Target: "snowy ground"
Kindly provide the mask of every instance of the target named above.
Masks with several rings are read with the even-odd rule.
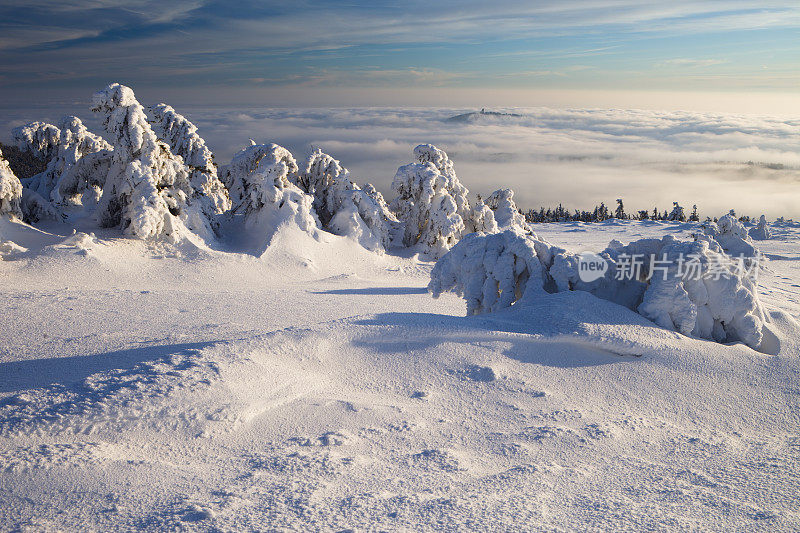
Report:
[[[431,264],[408,258],[374,255],[337,236],[312,245],[291,233],[280,234],[263,258],[141,242],[98,233],[98,238],[66,237],[5,223],[0,235],[30,249],[26,252],[6,251],[0,266],[0,340],[0,529],[49,529],[334,530],[641,529],[792,530],[800,527],[800,325],[800,227],[773,228],[777,238],[759,244],[771,259],[762,277],[761,296],[770,313],[768,353],[687,338],[661,328],[626,309],[579,292],[549,295],[526,317],[513,312],[464,318],[464,302],[452,295],[434,301],[425,291]],[[689,224],[613,222],[535,226],[539,236],[575,251],[601,250],[613,237],[624,242],[647,236],[689,236]]]

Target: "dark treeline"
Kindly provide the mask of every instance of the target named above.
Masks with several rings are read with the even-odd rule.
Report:
[[[603,203],[594,207],[592,211],[582,210],[569,211],[560,204],[555,208],[547,208],[543,207],[526,211],[520,210],[528,223],[568,222],[572,221],[589,222],[600,222],[611,219],[632,220],[648,220],[690,222],[701,221],[695,204],[688,216],[678,202],[673,202],[672,210],[659,210],[657,206],[650,210],[639,210],[632,213],[626,212],[622,199],[617,199],[617,206],[613,211]],[[739,219],[744,222],[750,222],[750,217],[744,216]],[[707,220],[717,220],[708,216]]]

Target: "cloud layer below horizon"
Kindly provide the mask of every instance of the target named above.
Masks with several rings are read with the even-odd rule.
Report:
[[[718,216],[733,208],[742,214],[800,217],[797,189],[800,185],[800,120],[725,114],[631,110],[527,108],[506,110],[514,115],[471,115],[461,120],[448,120],[466,110],[453,109],[377,108],[327,109],[188,108],[179,110],[197,125],[221,165],[253,138],[256,142],[275,142],[289,148],[299,161],[317,147],[341,160],[358,183],[371,182],[388,195],[396,167],[411,161],[413,146],[429,142],[445,149],[455,162],[459,177],[472,192],[485,195],[499,187],[513,187],[520,207],[554,206],[560,203],[569,208],[589,209],[601,201],[612,206],[621,197],[629,210],[667,208],[676,200],[688,210],[695,203],[703,215]],[[30,120],[57,120],[60,115],[43,110],[39,116],[12,115],[3,125],[5,140],[11,127]],[[97,131],[96,116],[86,122]]]

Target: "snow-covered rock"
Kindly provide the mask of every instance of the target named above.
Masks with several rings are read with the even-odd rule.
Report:
[[[751,228],[748,232],[749,236],[754,240],[767,240],[771,238],[771,232],[768,225],[765,215],[761,215],[758,223],[756,227]]]
[[[229,193],[218,177],[217,169],[212,153],[198,133],[195,125],[168,105],[163,103],[150,107],[151,124],[158,138],[167,143],[174,154],[181,156],[190,170],[190,183],[194,191],[194,197],[203,204],[203,209],[210,218],[215,214],[220,214],[230,209],[231,203]]]
[[[604,276],[588,282],[581,279],[580,271],[581,257],[531,235],[508,230],[494,235],[472,234],[465,237],[437,262],[431,274],[430,290],[435,298],[444,292],[454,292],[467,300],[467,314],[495,311],[532,298],[542,297],[547,293],[582,290],[632,309],[661,326],[691,336],[723,342],[740,341],[757,349],[762,341],[762,330],[765,317],[759,301],[755,278],[758,266],[755,262],[735,261],[716,244],[705,241],[679,241],[670,235],[660,239],[645,239],[625,245],[615,241],[598,256],[610,265]],[[633,261],[639,261],[638,268],[625,271]]]
[[[510,229],[527,230],[525,219],[522,213],[520,213],[513,199],[514,191],[508,187],[494,191],[487,199],[486,204],[494,213],[494,218],[500,230]]]
[[[182,158],[172,153],[168,145],[158,139],[150,125],[143,109],[130,88],[117,84],[112,84],[94,95],[92,110],[103,114],[105,131],[110,135],[114,147],[112,161],[104,183],[102,196],[98,209],[98,220],[103,227],[121,227],[126,234],[142,238],[166,238],[178,240],[188,237],[191,231],[207,241],[214,238],[210,223],[199,203],[193,202],[194,190],[189,182],[190,173]]]
[[[21,218],[22,214],[20,206],[23,188],[19,180],[10,168],[8,163],[3,157],[0,151],[0,216],[14,218]]]
[[[466,228],[462,215],[467,216],[470,212],[467,196],[468,190],[457,180],[452,163],[445,152],[431,145],[420,145],[415,148],[414,152],[418,162],[402,166],[397,171],[391,187],[397,196],[390,205],[392,210],[404,225],[403,245],[411,247],[420,247],[424,253],[432,257],[439,257],[452,247],[464,233]]]
[[[385,250],[391,246],[392,230],[398,223],[397,219],[389,209],[382,197],[371,185],[363,190],[350,179],[348,170],[341,165],[339,161],[318,150],[309,156],[304,170],[296,175],[296,184],[305,192],[314,197],[314,209],[319,218],[323,228],[335,234],[353,238],[366,248],[372,250]]]

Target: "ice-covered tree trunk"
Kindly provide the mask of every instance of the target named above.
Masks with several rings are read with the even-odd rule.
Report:
[[[511,229],[515,229],[523,231],[527,231],[527,227],[524,216],[519,211],[513,199],[514,191],[509,188],[505,188],[494,191],[487,199],[486,204],[493,210],[495,220],[500,230]]]
[[[439,257],[454,245],[466,230],[463,216],[469,216],[470,210],[466,195],[468,191],[458,180],[453,169],[453,165],[444,152],[431,145],[421,145],[415,148],[415,154],[419,162],[399,167],[391,187],[397,196],[391,203],[392,210],[404,225],[403,245],[408,246],[421,246],[425,254],[434,257]]]
[[[56,155],[60,138],[60,130],[54,125],[42,122],[34,122],[18,127],[12,130],[12,134],[13,138],[20,150],[31,153],[40,160],[47,162]]]
[[[164,237],[176,240],[187,236],[187,229],[206,239],[214,238],[209,222],[198,205],[192,203],[193,190],[189,182],[189,172],[181,157],[173,154],[167,144],[159,140],[149,124],[143,108],[137,101],[131,88],[113,83],[93,96],[93,110],[104,115],[104,125],[114,147],[112,161],[104,184],[102,197],[98,210],[98,220],[104,227],[121,227],[125,233],[141,238]]]
[[[392,226],[397,224],[397,219],[374,188],[370,186],[369,190],[363,190],[349,178],[349,172],[335,159],[317,149],[307,160],[304,171],[296,175],[297,185],[305,192],[314,197],[314,208],[319,218],[323,228],[335,234],[353,238],[369,250],[383,250],[391,246]]]
[[[231,208],[231,201],[228,191],[218,177],[217,169],[212,153],[198,133],[195,125],[168,105],[162,103],[150,108],[151,123],[158,138],[167,143],[173,153],[182,157],[190,172],[190,183],[194,191],[194,199],[202,205],[203,210],[211,221],[214,214],[220,214]]]
[[[0,216],[12,218],[22,218],[22,213],[20,207],[20,203],[22,196],[23,187],[19,180],[13,172],[0,151]]]

